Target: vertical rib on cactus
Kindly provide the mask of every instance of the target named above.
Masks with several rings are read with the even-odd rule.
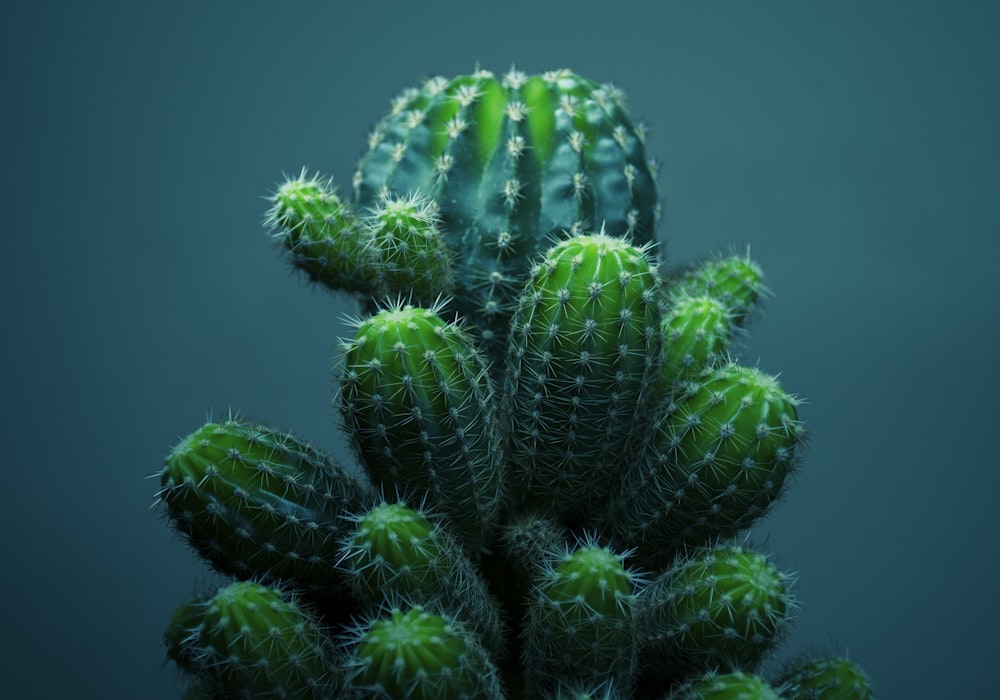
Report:
[[[635,438],[633,431],[645,416],[647,395],[659,369],[662,347],[657,271],[643,249],[604,234],[574,236],[554,246],[536,267],[521,296],[512,327],[504,398],[506,414],[512,416],[512,462],[518,487],[526,504],[558,517],[590,521],[601,508]]]
[[[485,364],[468,337],[456,324],[443,322],[436,310],[396,304],[357,324],[356,337],[345,342],[346,358],[341,378],[340,409],[353,444],[368,473],[386,489],[415,494],[446,514],[468,550],[475,558],[496,524],[501,504],[502,455],[493,388]]]

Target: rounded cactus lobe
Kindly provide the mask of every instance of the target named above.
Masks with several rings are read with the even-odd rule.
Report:
[[[351,650],[347,664],[349,689],[359,698],[384,698],[394,700],[498,700],[504,697],[496,670],[487,653],[474,636],[457,621],[419,605],[404,608],[394,607],[354,630],[348,643]]]
[[[363,474],[344,465],[290,434],[235,417],[220,423],[208,423],[181,441],[171,452],[160,475],[162,489],[157,496],[176,528],[205,559],[221,572],[238,577],[288,581],[307,590],[339,592],[344,587],[335,570],[344,523],[340,519],[342,513],[354,511],[371,497],[371,485]]]
[[[185,668],[198,676],[200,688],[215,697],[325,698],[334,696],[342,689],[343,679],[338,653],[331,639],[308,610],[277,590],[254,582],[240,581],[222,588],[211,598],[192,601],[174,616],[172,624],[196,611],[200,621],[181,632],[168,630],[168,643],[175,638],[181,648],[168,652],[172,658],[186,659]]]
[[[312,280],[323,284],[330,289],[372,294],[381,288],[380,271],[372,254],[373,249],[370,232],[359,222],[350,205],[337,194],[331,179],[307,175],[304,170],[298,177],[285,179],[272,198],[273,203],[265,222],[271,231],[272,239],[278,242],[287,253],[293,265],[307,273]]]
[[[422,510],[415,510],[400,502],[390,503],[383,501],[354,517],[355,527],[345,539],[342,551],[342,565],[357,597],[375,607],[394,597],[419,602],[434,602],[450,612],[478,634],[484,645],[493,654],[503,653],[504,631],[498,606],[489,593],[484,579],[448,530]]]
[[[875,696],[868,676],[858,664],[844,657],[827,657],[802,660],[793,664],[772,684],[781,689],[781,696],[789,700],[870,700]]]
[[[722,301],[711,296],[679,294],[674,296],[668,305],[662,323],[664,334],[664,360],[660,375],[659,395],[666,395],[673,392],[679,384],[696,376],[725,357],[735,330],[733,315]]]
[[[686,392],[674,398],[667,416],[659,424],[644,457],[625,476],[614,505],[616,539],[637,544],[636,559],[653,570],[662,567],[681,548],[736,534],[762,516],[782,494],[785,482],[800,460],[806,431],[797,418],[798,399],[785,392],[775,378],[756,369],[730,363],[708,369],[689,383]]]
[[[630,451],[647,411],[647,396],[658,372],[662,349],[661,319],[658,298],[659,274],[644,250],[605,233],[571,237],[551,248],[524,287],[512,325],[504,399],[506,415],[512,416],[511,439],[516,478],[527,505],[561,518],[589,521],[602,506]]]
[[[375,128],[354,178],[356,205],[370,207],[383,192],[424,192],[439,202],[442,223],[449,246],[458,255],[458,287],[454,302],[457,309],[481,329],[485,342],[501,348],[514,299],[531,263],[555,235],[604,227],[613,235],[630,235],[638,242],[653,241],[658,198],[653,170],[646,155],[643,131],[631,121],[620,91],[562,70],[531,77],[515,69],[500,78],[486,70],[450,79],[435,77],[395,99],[391,111]]]
[[[747,255],[718,255],[706,260],[685,271],[671,287],[692,295],[707,295],[720,301],[729,309],[734,325],[741,326],[745,324],[758,302],[770,293],[764,284],[762,268]]]
[[[530,695],[551,691],[561,684],[582,682],[598,684],[609,680],[620,688],[630,688],[635,663],[635,619],[637,575],[623,565],[624,556],[591,542],[584,542],[574,550],[554,559],[538,577],[534,596],[528,612],[522,665]]]
[[[340,409],[353,444],[369,474],[387,490],[416,494],[445,514],[470,553],[475,553],[485,542],[498,517],[501,503],[502,456],[494,393],[486,365],[469,338],[456,324],[444,322],[434,309],[395,304],[360,322],[354,338],[345,343],[346,359],[341,379]]]
[[[749,668],[777,643],[788,613],[794,604],[790,593],[791,577],[779,571],[764,555],[734,546],[721,546],[698,551],[682,559],[655,580],[644,593],[639,628],[640,667],[646,677],[667,671],[673,675],[690,675],[721,667],[728,669]]]
[[[386,193],[365,221],[369,234],[373,263],[378,269],[378,278],[386,293],[390,290],[408,291],[411,301],[430,304],[436,301],[438,297],[451,293],[454,286],[454,275],[451,255],[446,245],[437,214],[437,205],[434,201],[416,194],[398,196]]]
[[[730,673],[711,673],[686,683],[668,696],[669,700],[782,700],[778,691],[759,676],[741,671],[735,671]]]

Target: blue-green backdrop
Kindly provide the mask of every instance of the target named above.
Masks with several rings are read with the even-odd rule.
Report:
[[[801,412],[812,433],[809,455],[788,497],[756,532],[781,565],[799,572],[801,610],[783,654],[816,645],[847,652],[870,671],[882,698],[987,697],[995,688],[1000,582],[997,338],[1000,309],[997,263],[1000,246],[1000,4],[984,2],[814,2],[448,1],[430,2],[173,2],[5,2],[0,10],[2,265],[0,562],[0,694],[10,698],[176,697],[181,685],[162,657],[161,632],[172,608],[213,579],[149,508],[164,454],[179,437],[232,406],[298,432],[330,450],[343,451],[330,406],[330,366],[350,301],[310,288],[279,259],[261,230],[265,198],[281,175],[309,165],[348,181],[369,129],[399,91],[427,76],[517,66],[530,73],[563,66],[627,90],[632,111],[649,126],[648,148],[661,162],[666,253],[678,262],[732,243],[751,246],[775,294],[742,358],[774,373],[809,402]]]

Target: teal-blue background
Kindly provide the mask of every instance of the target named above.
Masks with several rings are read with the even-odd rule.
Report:
[[[428,75],[517,66],[530,73],[563,66],[627,90],[634,114],[649,124],[649,151],[660,159],[666,208],[661,230],[671,260],[684,261],[728,243],[749,244],[775,292],[743,358],[773,372],[810,402],[801,411],[813,435],[807,459],[786,501],[756,531],[781,566],[798,571],[802,610],[782,652],[818,645],[849,653],[869,670],[883,698],[987,697],[995,690],[1000,582],[997,338],[1000,319],[1000,137],[1000,5],[986,2],[542,2],[455,2],[5,2],[0,10],[2,100],[2,436],[1,694],[10,698],[176,697],[180,684],[162,660],[161,633],[170,611],[211,577],[149,508],[163,456],[176,439],[231,406],[298,432],[330,450],[343,451],[329,403],[331,357],[351,302],[308,287],[280,261],[261,230],[264,198],[282,174],[310,165],[347,182],[369,129],[399,91]]]

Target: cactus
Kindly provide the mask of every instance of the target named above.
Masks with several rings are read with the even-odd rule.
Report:
[[[493,663],[475,635],[466,629],[457,621],[419,605],[402,607],[394,606],[354,629],[347,643],[350,658],[346,664],[348,675],[348,688],[359,698],[408,698],[414,700],[436,700],[440,698],[462,698],[470,700],[498,700],[503,697],[501,686]]]
[[[779,499],[788,477],[799,462],[805,434],[797,415],[798,399],[784,391],[775,378],[755,369],[729,363],[711,367],[687,384],[682,394],[675,394],[670,412],[661,420],[641,463],[625,475],[613,505],[613,527],[618,541],[636,543],[638,560],[652,569],[663,565],[685,545],[706,543],[714,538],[731,536],[755,523]]]
[[[759,676],[740,671],[721,674],[711,672],[699,678],[691,680],[669,695],[669,700],[781,700],[778,691]]]
[[[512,416],[512,463],[518,467],[514,476],[528,507],[543,507],[556,517],[587,521],[606,498],[622,467],[622,455],[636,442],[633,428],[643,420],[662,349],[659,276],[647,252],[620,239],[603,234],[575,236],[552,247],[534,270],[522,294],[512,324],[507,370],[506,413]]]
[[[188,697],[283,697],[658,700],[665,698],[870,698],[872,689],[860,667],[837,658],[807,657],[768,683],[756,674],[776,648],[795,600],[792,578],[738,539],[777,504],[802,460],[806,435],[798,399],[762,369],[740,365],[738,353],[767,291],[760,266],[745,253],[714,254],[690,266],[669,268],[656,241],[657,188],[642,129],[630,119],[621,91],[562,70],[530,76],[513,69],[500,78],[485,70],[451,79],[433,78],[401,95],[374,129],[345,198],[329,177],[302,172],[279,185],[265,219],[270,235],[294,266],[316,283],[352,294],[363,309],[336,356],[334,405],[356,464],[335,461],[292,434],[234,416],[202,426],[171,450],[159,475],[159,508],[196,553],[232,581],[177,608],[164,634],[167,657],[189,678]]]
[[[344,663],[340,662],[333,641],[312,613],[277,589],[248,581],[237,581],[221,589],[213,597],[194,600],[179,608],[166,632],[168,654],[201,681],[196,691],[228,696],[238,694],[250,697],[313,698],[330,698],[342,688]]]
[[[206,424],[180,442],[171,452],[160,475],[162,489],[158,495],[178,532],[220,572],[238,577],[283,581],[329,594],[345,589],[334,569],[344,526],[339,517],[345,509],[355,509],[371,497],[371,485],[363,476],[292,435],[232,415],[224,422]]]
[[[597,683],[610,678],[619,686],[629,687],[634,673],[636,587],[639,581],[638,576],[623,565],[624,556],[588,540],[559,557],[538,576],[533,600],[529,608],[523,666],[527,675],[527,695],[531,697],[564,684],[580,681]]]
[[[447,513],[472,553],[484,544],[497,520],[501,501],[502,471],[499,428],[494,411],[492,382],[473,344],[458,325],[444,322],[434,309],[395,304],[358,323],[355,337],[345,343],[346,361],[341,381],[340,408],[355,448],[371,476],[388,488],[416,491],[427,495],[434,506]]]
[[[782,697],[791,700],[871,700],[873,694],[870,681],[862,668],[851,660],[841,656],[803,658],[789,666],[773,684],[781,690]]]
[[[641,673],[649,679],[661,677],[667,669],[674,676],[693,676],[715,667],[731,669],[751,669],[778,640],[783,624],[794,603],[791,594],[791,578],[774,567],[764,555],[732,545],[724,545],[697,550],[680,557],[677,563],[657,578],[644,592],[638,633]]]

